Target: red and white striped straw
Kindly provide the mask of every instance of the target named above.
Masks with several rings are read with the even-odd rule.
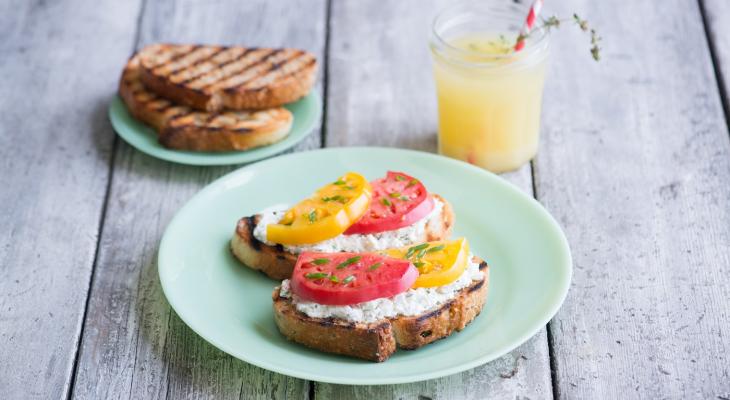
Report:
[[[523,37],[515,44],[514,49],[516,52],[521,50],[524,46],[525,42],[524,38],[531,32],[535,24],[536,19],[540,12],[543,4],[543,0],[535,0],[530,9],[527,16],[524,24],[520,32],[520,37]]]

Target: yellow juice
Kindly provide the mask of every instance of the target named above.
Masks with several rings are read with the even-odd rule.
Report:
[[[546,54],[529,54],[524,50],[518,53],[512,52],[511,45],[515,41],[497,35],[481,34],[470,34],[448,40],[448,44],[454,47],[457,60],[444,58],[435,55],[434,69],[438,100],[439,120],[439,152],[447,156],[463,160],[494,172],[501,172],[516,169],[535,156],[538,146],[542,95],[546,65]]]

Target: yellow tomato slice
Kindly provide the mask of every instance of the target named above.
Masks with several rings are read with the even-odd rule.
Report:
[[[368,181],[361,175],[353,172],[349,172],[328,185],[322,187],[312,196],[300,202],[286,212],[280,221],[276,224],[267,225],[267,239],[272,242],[289,245],[295,245],[317,243],[338,236],[363,216],[368,209],[372,194],[372,190]]]
[[[458,279],[468,265],[469,246],[465,237],[451,241],[437,241],[396,249],[391,249],[384,251],[388,256],[410,260],[417,268],[420,274],[412,287],[433,287],[446,285]]]

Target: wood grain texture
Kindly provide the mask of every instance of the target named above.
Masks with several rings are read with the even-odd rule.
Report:
[[[134,2],[97,2],[74,0],[62,3],[19,1],[1,2],[0,12],[0,113],[0,299],[0,396],[6,399],[32,399],[65,398],[69,390],[95,253],[101,216],[108,179],[113,134],[106,121],[106,107],[117,80],[115,57],[123,58],[132,47],[138,4]]]
[[[447,1],[406,1],[392,2],[370,1],[332,2],[330,25],[330,36],[328,108],[325,143],[330,146],[369,145],[402,147],[430,151],[436,151],[436,100],[427,41],[431,19]],[[391,398],[450,399],[513,398],[517,397],[548,398],[552,395],[549,360],[546,334],[544,329],[529,341],[509,354],[484,366],[444,378],[404,385],[354,386],[315,383],[315,399],[387,399]],[[503,176],[527,193],[532,194],[531,170],[528,164],[519,170]]]
[[[725,107],[729,107],[727,98],[730,88],[730,53],[730,2],[723,0],[699,0],[705,19],[706,26],[705,27],[714,57],[716,72],[722,93],[725,97]],[[725,109],[726,117],[730,114],[730,108]]]
[[[385,2],[369,1],[332,1],[330,25],[329,69],[330,73],[327,104],[326,146],[376,145],[424,150],[436,149],[436,101],[428,45],[428,37],[430,22],[435,10],[448,2],[442,0]]]
[[[156,264],[158,244],[165,227],[176,211],[201,188],[234,167],[201,168],[170,164],[146,156],[120,142],[117,150],[109,202],[92,288],[73,398],[86,399],[109,398],[139,399],[146,398],[305,398],[308,393],[308,382],[265,371],[233,358],[211,346],[188,328],[168,306],[159,283]],[[158,41],[214,43],[267,46],[290,46],[306,48],[323,60],[326,6],[324,1],[259,1],[242,3],[234,1],[201,2],[191,1],[147,1],[141,19],[139,47]],[[319,147],[319,128],[298,149]],[[119,59],[117,71],[121,71],[124,59]]]
[[[567,16],[576,9],[591,21],[605,38],[602,62],[596,64],[588,57],[586,36],[564,29],[553,35],[553,63],[546,91],[541,147],[536,162],[536,194],[564,228],[572,246],[575,271],[569,296],[551,325],[559,398],[691,398],[722,399],[730,396],[730,144],[697,2],[667,0],[658,8],[654,2],[625,1],[620,3],[575,0],[551,3],[551,10]]]

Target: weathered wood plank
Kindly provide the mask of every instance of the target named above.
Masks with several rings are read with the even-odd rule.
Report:
[[[575,271],[569,297],[550,326],[553,339],[559,398],[730,398],[730,245],[730,145],[697,2],[665,0],[659,8],[652,2],[625,1],[620,3],[576,0],[550,3],[566,16],[577,9],[596,25],[605,39],[602,62],[595,64],[587,55],[587,37],[562,31],[553,36],[554,61],[546,93],[542,145],[536,161],[536,196],[562,224],[573,247]]]
[[[392,146],[431,151],[436,150],[436,102],[427,43],[430,22],[437,11],[447,3],[446,1],[413,1],[392,2],[368,1],[331,3],[328,106],[325,143],[329,146],[362,145]],[[487,365],[459,374],[439,379],[411,384],[364,387],[315,383],[316,398],[332,399],[415,398],[511,398],[516,397],[551,398],[550,366],[545,330],[511,353]],[[523,190],[532,194],[530,165],[504,176]]]
[[[730,2],[723,0],[700,0],[700,4],[705,18],[706,28],[714,58],[716,71],[723,95],[727,97],[729,92],[730,78]],[[730,114],[730,108],[725,108],[726,116]],[[725,106],[730,107],[727,98],[725,100]]]
[[[115,58],[123,58],[132,47],[139,2],[96,2],[74,0],[63,3],[12,1],[0,4],[0,137],[0,293],[0,391],[6,399],[66,398],[71,380],[87,295],[108,179],[113,135],[106,121],[106,107],[117,80]]]
[[[180,321],[165,300],[159,282],[156,263],[158,243],[166,225],[177,210],[198,190],[233,167],[203,168],[170,164],[146,156],[121,143],[117,153],[109,201],[82,344],[74,398],[113,398],[302,398],[308,395],[308,382],[268,372],[228,356],[205,342]],[[158,41],[197,42],[268,46],[295,46],[311,50],[323,61],[326,5],[324,1],[259,1],[242,3],[235,1],[201,2],[191,1],[146,2],[141,22],[139,46]],[[297,149],[319,147],[320,134],[318,130]],[[116,61],[119,69],[124,65],[121,59]]]

